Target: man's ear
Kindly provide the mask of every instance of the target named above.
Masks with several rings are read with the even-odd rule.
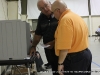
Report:
[[[60,13],[61,12],[60,9],[56,9],[58,10],[56,11]]]

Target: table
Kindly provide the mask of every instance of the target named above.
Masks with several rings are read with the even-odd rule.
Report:
[[[33,62],[34,64],[34,60],[30,59],[19,59],[13,60],[15,59],[11,59],[9,60],[0,60],[0,66],[3,66],[8,65],[6,66],[11,65],[15,65],[15,66],[17,69],[16,65],[25,65],[28,70],[28,75],[30,75],[30,69],[29,69],[31,66]],[[5,68],[5,73],[6,75],[6,71],[7,71]]]

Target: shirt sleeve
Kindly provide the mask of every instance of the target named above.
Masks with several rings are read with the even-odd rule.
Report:
[[[98,27],[97,32],[100,32],[100,28],[99,29]]]
[[[71,49],[73,36],[73,28],[71,22],[68,20],[64,20],[60,21],[57,34],[57,50],[64,50]]]

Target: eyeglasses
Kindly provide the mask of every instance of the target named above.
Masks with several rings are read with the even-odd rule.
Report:
[[[58,8],[56,8],[53,12],[53,13],[57,10],[61,10]]]
[[[49,4],[45,4],[43,8],[42,6],[40,9],[42,11],[46,10],[44,9],[46,8],[50,5]]]

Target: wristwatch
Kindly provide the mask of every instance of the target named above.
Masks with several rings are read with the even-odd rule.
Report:
[[[63,65],[63,63],[58,63],[58,65]]]

